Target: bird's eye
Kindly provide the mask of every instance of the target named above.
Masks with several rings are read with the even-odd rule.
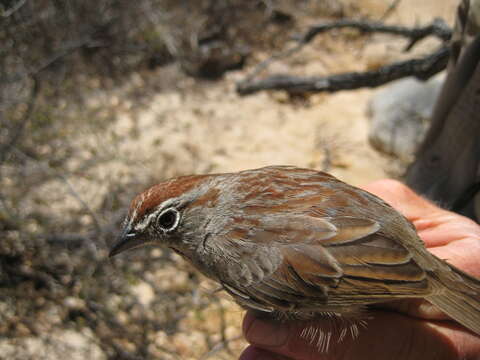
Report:
[[[172,231],[178,226],[180,218],[180,215],[178,211],[174,208],[168,208],[160,213],[157,218],[156,222],[160,229],[166,232]]]

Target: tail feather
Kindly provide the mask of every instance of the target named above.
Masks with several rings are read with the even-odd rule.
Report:
[[[432,278],[437,284],[438,291],[428,297],[427,300],[435,305],[448,315],[472,331],[480,335],[480,280],[469,275],[451,265],[445,266],[444,262],[441,267],[442,271],[435,272]]]

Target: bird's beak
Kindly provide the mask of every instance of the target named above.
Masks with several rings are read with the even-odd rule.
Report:
[[[127,228],[122,233],[112,247],[109,254],[109,257],[112,257],[118,254],[127,250],[135,248],[140,247],[148,243],[146,236],[140,232],[136,232]]]

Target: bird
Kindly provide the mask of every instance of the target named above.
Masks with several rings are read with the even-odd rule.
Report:
[[[379,197],[344,182],[325,172],[291,166],[269,166],[261,168],[229,173],[183,176],[164,181],[147,189],[132,200],[120,237],[111,248],[109,256],[113,257],[125,251],[150,244],[170,248],[191,263],[197,270],[218,283],[239,305],[279,320],[292,319],[307,320],[326,315],[345,319],[358,317],[369,307],[400,299],[424,299],[476,334],[480,334],[480,281],[435,256],[427,250],[411,222]]]

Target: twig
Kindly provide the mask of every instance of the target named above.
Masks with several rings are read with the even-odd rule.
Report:
[[[292,47],[271,56],[257,65],[250,74],[247,75],[243,82],[247,82],[251,81],[272,63],[280,59],[288,57],[301,50],[306,43],[299,42]]]
[[[10,139],[7,143],[0,146],[0,165],[6,160],[7,156],[12,149],[19,140],[20,139],[27,124],[30,120],[35,107],[37,98],[39,93],[40,86],[40,82],[38,78],[32,76],[33,84],[29,98],[27,102],[27,108],[22,118],[19,122],[14,128],[12,132],[13,132],[9,137]]]
[[[28,76],[33,77],[38,77],[39,74],[47,69],[58,61],[67,56],[84,47],[98,47],[102,46],[100,43],[94,42],[91,35],[87,35],[83,37],[69,42],[64,44],[63,48],[59,49],[56,53],[41,62],[40,64],[24,73],[16,73],[2,80],[8,83],[13,83],[21,80]]]
[[[0,216],[1,220],[0,220],[3,230],[20,230],[22,222],[18,213],[18,210],[10,207],[4,195],[0,190]]]
[[[11,16],[11,15],[22,7],[26,2],[26,0],[20,0],[10,8],[2,11],[1,16],[6,18],[7,17]]]
[[[60,233],[46,234],[40,237],[44,238],[50,245],[68,246],[69,248],[76,249],[84,246],[85,242],[92,241],[91,239],[98,236],[98,231],[91,231],[84,234],[80,233]],[[100,233],[105,234],[114,232],[120,221],[121,222],[125,215],[125,211],[126,210],[122,209],[115,212],[111,217],[112,220],[106,225],[101,228]]]
[[[322,148],[324,153],[324,158],[322,162],[322,168],[321,166],[322,171],[327,172],[329,172],[331,168],[332,163],[332,159],[331,150],[329,146],[328,145],[324,145]]]
[[[80,204],[84,209],[90,216],[92,218],[93,224],[97,232],[101,234],[101,227],[98,222],[96,214],[92,210],[76,191],[66,176],[60,173],[46,164],[36,159],[29,156],[18,149],[14,148],[15,154],[27,160],[32,161],[40,168],[44,171],[48,173],[52,173],[65,184],[67,190]]]
[[[219,306],[220,320],[221,320],[220,325],[221,340],[225,345],[226,350],[227,348],[227,352],[231,353],[231,351],[228,345],[227,335],[226,334],[226,330],[227,326],[225,316],[225,310],[222,304],[221,300],[217,299],[217,302]]]
[[[398,6],[401,0],[393,0],[392,2],[385,12],[380,18],[380,21],[383,21],[387,19],[393,12]]]
[[[226,314],[225,309],[220,299],[214,296],[213,301],[217,303],[220,317],[220,331],[221,339],[217,344],[213,345],[211,349],[201,357],[201,360],[205,360],[212,356],[219,351],[225,349],[232,356],[232,352],[229,346],[229,342],[241,338],[241,336],[235,337],[231,339],[228,339],[226,333],[227,323],[225,318]]]
[[[234,341],[240,340],[242,338],[241,334],[230,339],[226,339],[222,341],[219,342],[213,346],[211,350],[210,350],[201,357],[201,360],[205,360],[209,358],[225,348],[228,348],[228,344]]]
[[[76,249],[83,247],[84,243],[89,240],[89,236],[77,233],[64,233],[62,234],[51,234],[43,236],[49,244],[54,245],[58,245],[65,246],[67,243],[69,247]]]
[[[29,72],[29,75],[35,75],[43,71],[49,67],[62,58],[87,45],[92,41],[91,35],[87,35],[82,38],[64,44],[64,47],[56,53],[44,61],[38,66],[34,69]]]
[[[182,357],[171,350],[170,350],[164,346],[157,344],[155,344],[155,348],[156,347],[161,351],[178,360],[182,360]]]

